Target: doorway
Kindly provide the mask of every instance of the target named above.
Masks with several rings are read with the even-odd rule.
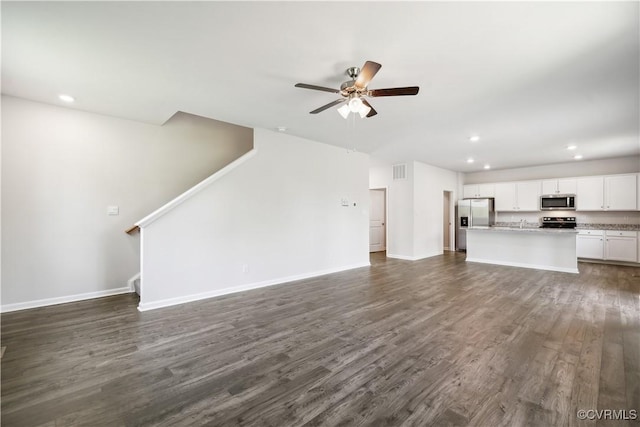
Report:
[[[443,251],[448,251],[452,250],[451,245],[452,226],[451,209],[452,191],[443,191]]]
[[[370,226],[369,230],[370,242],[370,252],[378,252],[386,250],[386,189],[370,189]]]

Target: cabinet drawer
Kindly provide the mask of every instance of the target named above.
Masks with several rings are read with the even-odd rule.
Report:
[[[578,235],[585,235],[598,236],[602,236],[604,235],[604,231],[602,230],[578,230]]]
[[[631,231],[611,230],[607,230],[606,232],[606,236],[609,237],[637,237],[637,232],[635,231]]]

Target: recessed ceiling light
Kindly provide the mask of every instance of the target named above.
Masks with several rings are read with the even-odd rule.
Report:
[[[484,169],[489,169],[492,167],[488,164],[485,164],[484,167]]]
[[[288,127],[282,126],[278,126],[277,129],[280,132],[286,132],[287,128]]]
[[[567,150],[574,150],[578,147],[575,145],[569,145],[568,147],[567,145]]]
[[[70,102],[74,102],[75,99],[72,96],[64,94],[61,94],[57,97],[59,97],[59,99],[65,102],[72,103]]]
[[[579,154],[577,155],[576,156],[575,154],[574,159],[579,160],[583,158],[583,156]]]
[[[476,135],[474,135],[469,138],[470,143],[471,142],[475,142],[479,141],[480,137]]]
[[[468,163],[473,163],[474,161],[474,159],[473,158],[469,158],[465,161]]]

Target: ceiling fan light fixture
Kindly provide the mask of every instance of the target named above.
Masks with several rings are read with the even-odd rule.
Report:
[[[362,104],[358,112],[361,118],[365,118],[369,113],[371,111],[371,107],[368,106],[363,103]]]
[[[348,105],[346,104],[337,109],[338,113],[346,120],[350,112],[350,109]]]
[[[350,99],[348,105],[350,111],[354,113],[359,112],[361,109],[363,105],[362,100],[358,97],[357,96]]]

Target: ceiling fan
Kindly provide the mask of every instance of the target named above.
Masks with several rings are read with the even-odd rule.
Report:
[[[354,67],[350,67],[345,71],[351,80],[342,83],[339,90],[320,86],[301,83],[297,83],[295,87],[322,91],[341,94],[341,98],[318,108],[310,112],[310,114],[316,114],[339,104],[346,103],[342,107],[338,108],[338,112],[346,119],[350,112],[357,113],[363,118],[377,115],[376,111],[365,98],[370,97],[397,96],[416,95],[419,90],[419,86],[368,90],[368,84],[381,68],[381,64],[367,60],[362,68]]]

